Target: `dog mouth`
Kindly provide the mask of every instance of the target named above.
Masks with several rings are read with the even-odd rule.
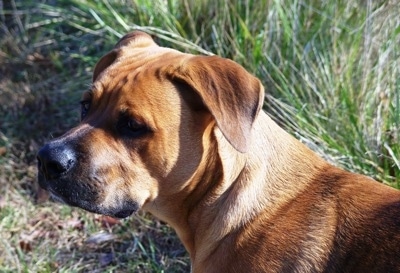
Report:
[[[117,195],[111,205],[106,205],[101,201],[100,194],[91,190],[86,189],[76,186],[85,182],[76,183],[78,182],[66,181],[65,179],[51,180],[47,180],[39,174],[39,182],[40,186],[49,192],[52,199],[56,202],[74,207],[77,207],[90,212],[109,216],[121,219],[126,218],[137,212],[139,209],[138,203],[132,200]]]
[[[57,202],[79,208],[94,213],[111,216],[117,218],[126,218],[138,211],[139,207],[138,203],[132,200],[124,194],[118,194],[111,192],[106,192],[103,188],[102,182],[97,179],[93,179],[85,178],[85,173],[81,164],[77,164],[77,157],[74,158],[76,162],[72,165],[66,160],[48,147],[41,152],[41,158],[38,157],[38,181],[40,186],[44,189],[50,192],[52,199]],[[47,158],[49,154],[54,157],[59,156],[57,164]],[[61,169],[61,165],[66,168]]]
[[[49,188],[49,191],[53,200],[60,203],[68,205],[74,207],[78,207],[89,212],[105,215],[121,219],[126,218],[137,212],[139,208],[138,204],[134,201],[126,200],[118,202],[113,206],[106,206],[101,203],[90,201],[78,199],[79,200],[72,200],[64,197],[55,192]]]
[[[108,214],[107,215],[117,218],[121,219],[126,218],[130,216],[136,212],[138,210],[136,209],[121,209],[123,210],[115,211],[117,212],[110,214],[112,215]]]

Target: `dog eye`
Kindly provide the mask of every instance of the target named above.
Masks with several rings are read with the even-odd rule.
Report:
[[[90,101],[82,101],[80,102],[81,106],[81,120],[83,120],[86,116],[90,108]]]
[[[123,135],[129,137],[139,137],[145,134],[148,130],[147,126],[144,125],[136,121],[136,120],[125,117],[124,117],[120,119],[120,120],[117,127],[118,127],[118,131]]]

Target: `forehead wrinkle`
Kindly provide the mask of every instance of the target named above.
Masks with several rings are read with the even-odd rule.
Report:
[[[120,97],[118,102],[119,108],[119,113],[126,113],[137,120],[137,121],[145,123],[152,128],[154,128],[154,120],[151,114],[154,110],[154,106],[153,102],[149,97],[150,90],[144,86],[138,81],[131,79],[128,85],[122,88],[122,93],[126,95]],[[131,87],[131,82],[135,82],[133,87]]]
[[[89,91],[88,92],[93,100],[97,99],[102,96],[100,95],[103,93],[104,87],[102,83],[103,82],[97,81],[93,83]]]
[[[91,103],[91,108],[93,108],[93,114],[91,117],[92,122],[96,121],[92,124],[98,126],[105,120],[108,120],[110,116],[112,116],[114,112],[113,109],[118,102],[114,99],[118,99],[120,91],[120,89],[113,88],[112,92],[110,91],[110,87],[102,82],[99,81],[95,83],[91,91],[92,96]]]
[[[132,52],[126,52],[126,55],[124,55],[113,64],[109,67],[112,69],[111,66],[119,69],[116,70],[124,70],[129,69],[133,71],[137,69],[141,69],[143,71],[153,68],[159,68],[176,63],[178,58],[182,58],[184,54],[178,51],[169,48],[157,47],[157,50],[149,50],[149,49]]]
[[[176,63],[178,58],[182,58],[183,53],[172,49],[160,47],[156,47],[151,49],[148,48],[144,49],[128,49],[123,51],[123,52],[117,60],[105,69],[98,81],[109,83],[106,90],[114,88],[118,85],[121,80],[128,76],[142,71],[146,71],[150,69],[157,68],[161,70],[165,67]],[[126,83],[124,80],[122,84]]]
[[[126,52],[125,56],[123,55],[107,68],[106,72],[102,74],[94,84],[93,94],[102,101],[100,104],[103,109],[105,101],[108,106],[111,100],[116,100],[112,102],[119,108],[115,109],[119,112],[126,111],[135,117],[141,118],[151,126],[158,126],[156,119],[152,114],[158,113],[169,110],[164,108],[165,100],[169,100],[176,95],[164,92],[171,89],[163,86],[162,82],[166,83],[167,73],[172,65],[174,66],[181,62],[182,53],[172,50],[160,48],[161,50],[142,51],[134,52]],[[141,109],[150,109],[142,113]]]

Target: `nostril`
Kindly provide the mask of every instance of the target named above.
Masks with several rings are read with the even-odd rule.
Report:
[[[38,171],[44,174],[46,174],[46,165],[40,156],[38,154],[37,159],[37,163],[38,161],[37,165]]]
[[[69,169],[68,166],[68,164],[65,164],[65,165],[60,162],[54,161],[50,161],[52,162],[48,162],[46,166],[47,167],[47,171],[53,176],[55,176],[59,174],[61,174],[65,172]]]
[[[53,144],[47,144],[40,150],[37,156],[38,164],[38,168],[41,173],[48,179],[55,179],[68,172],[75,164],[76,160],[74,151],[67,146],[63,145],[56,146]]]

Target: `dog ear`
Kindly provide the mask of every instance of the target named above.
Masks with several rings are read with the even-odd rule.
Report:
[[[130,33],[129,33],[124,36],[119,40],[115,46],[115,48],[119,48],[124,46],[135,47],[145,47],[153,45],[157,45],[156,44],[153,39],[150,35],[144,32],[139,31],[135,31]]]
[[[99,75],[116,60],[118,56],[118,52],[115,50],[112,51],[108,53],[99,60],[95,66],[92,78],[92,82],[95,82]]]
[[[183,81],[199,94],[207,108],[213,116],[216,121],[217,125],[225,137],[235,149],[243,153],[247,151],[252,126],[254,121],[263,105],[264,99],[264,89],[260,81],[249,73],[240,65],[230,60],[215,56],[195,56],[188,59],[176,69],[170,73],[172,80]]]
[[[157,44],[154,41],[151,36],[143,32],[137,31],[129,33],[122,37],[117,43],[112,51],[108,53],[99,60],[94,69],[92,80],[94,82],[100,74],[102,72],[116,60],[119,56],[121,52],[121,48],[126,47],[145,47]]]

